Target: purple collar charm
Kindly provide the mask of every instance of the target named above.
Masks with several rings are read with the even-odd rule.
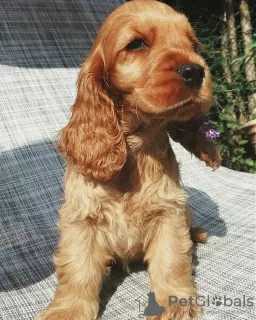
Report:
[[[220,133],[215,130],[213,122],[210,120],[209,116],[204,114],[199,114],[201,115],[196,116],[196,121],[198,122],[199,126],[199,131],[204,135],[207,140],[215,140],[219,138],[220,137]]]

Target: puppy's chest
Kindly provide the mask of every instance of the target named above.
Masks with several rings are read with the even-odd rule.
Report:
[[[166,198],[179,188],[179,170],[177,161],[170,145],[169,144],[160,152],[154,148],[152,152],[142,153],[138,153],[129,158],[120,177],[121,179],[123,190],[123,211],[126,216],[133,219],[135,225],[143,225],[143,221],[147,215],[161,206],[162,197],[167,194]]]

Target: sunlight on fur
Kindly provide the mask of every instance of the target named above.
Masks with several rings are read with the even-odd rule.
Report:
[[[208,141],[198,130],[194,117],[209,110],[212,101],[211,80],[208,68],[199,51],[200,44],[186,17],[165,4],[152,0],[139,0],[126,3],[111,13],[101,28],[90,53],[79,73],[77,96],[73,106],[71,119],[59,135],[59,150],[66,158],[65,197],[59,217],[60,241],[54,256],[58,279],[58,285],[53,301],[44,312],[37,316],[36,320],[98,320],[99,304],[99,295],[104,277],[108,274],[110,264],[116,260],[129,261],[142,258],[147,265],[151,288],[159,304],[166,308],[161,316],[146,318],[159,320],[180,319],[185,320],[194,319],[199,310],[197,306],[182,307],[178,305],[168,306],[168,296],[173,295],[182,298],[197,296],[192,276],[192,241],[207,242],[206,232],[202,228],[191,229],[192,214],[188,206],[188,197],[180,184],[179,167],[170,143],[169,136],[183,145],[186,149],[211,166],[219,165],[220,157],[212,141]]]

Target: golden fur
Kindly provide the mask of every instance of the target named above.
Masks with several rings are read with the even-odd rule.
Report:
[[[65,178],[65,201],[60,211],[60,241],[54,257],[59,284],[53,301],[43,313],[36,317],[37,320],[97,320],[99,307],[99,294],[104,275],[108,273],[110,262],[120,259],[124,262],[143,257],[148,266],[151,290],[155,292],[157,301],[167,309],[161,316],[147,318],[164,320],[175,319],[192,320],[198,312],[198,307],[168,306],[168,295],[174,295],[181,298],[196,297],[196,291],[191,274],[191,262],[192,240],[206,242],[206,233],[201,229],[194,229],[190,235],[192,217],[188,205],[188,197],[181,187],[178,164],[169,141],[168,132],[186,148],[200,158],[205,154],[207,164],[216,165],[220,159],[214,145],[206,139],[195,129],[181,136],[178,124],[191,120],[196,114],[207,111],[211,105],[211,81],[208,68],[198,51],[199,43],[186,17],[164,4],[151,0],[146,1],[138,0],[123,4],[109,16],[100,30],[92,49],[79,74],[77,96],[70,121],[60,134],[59,149],[66,158],[67,166]],[[197,63],[204,67],[205,74],[202,86],[196,90],[187,87],[176,71],[181,64]],[[145,40],[146,46],[135,50],[129,49],[128,44],[137,38]]]

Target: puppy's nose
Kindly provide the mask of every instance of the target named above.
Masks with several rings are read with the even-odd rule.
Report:
[[[205,74],[204,69],[201,65],[197,64],[189,64],[185,65],[181,65],[177,70],[177,71],[184,82],[190,87],[194,88],[198,88],[202,85],[203,79]]]

